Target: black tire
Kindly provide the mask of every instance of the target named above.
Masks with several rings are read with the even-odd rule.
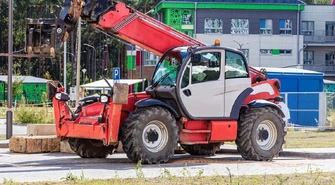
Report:
[[[141,161],[144,164],[156,164],[166,162],[174,155],[174,150],[178,147],[179,134],[179,130],[175,119],[169,111],[161,107],[148,107],[137,109],[128,115],[130,116],[125,120],[124,124],[121,129],[121,141],[123,145],[123,149],[129,159],[135,162]]]
[[[238,124],[238,133],[236,143],[238,151],[244,159],[248,160],[261,161],[271,161],[275,157],[277,157],[282,150],[282,146],[285,142],[285,137],[286,133],[285,124],[283,120],[279,115],[278,111],[274,108],[268,107],[263,107],[261,108],[253,108],[245,110],[241,113]]]
[[[216,152],[220,150],[220,146],[224,143],[212,143],[208,144],[201,144],[189,145],[181,144],[181,146],[185,151],[191,155],[215,155]]]
[[[79,156],[82,158],[106,158],[108,155],[113,153],[116,147],[111,145],[109,146],[104,146],[102,142],[102,141],[90,139],[82,139],[70,138],[68,141],[71,149]]]

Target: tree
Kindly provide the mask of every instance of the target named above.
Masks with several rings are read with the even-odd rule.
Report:
[[[305,3],[310,5],[313,4],[331,4],[331,1],[333,0],[304,0]]]
[[[14,99],[16,100],[18,95],[22,94],[23,92],[22,86],[23,84],[23,79],[16,78],[13,83],[12,90],[12,94]]]

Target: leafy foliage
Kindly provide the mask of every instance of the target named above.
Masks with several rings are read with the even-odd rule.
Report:
[[[21,95],[23,91],[22,89],[23,79],[15,79],[13,83],[12,89],[12,93],[14,98],[18,98],[17,97],[20,93]]]
[[[82,46],[81,67],[87,69],[86,75],[89,80],[84,81],[93,81],[95,75],[95,80],[101,79],[103,69],[107,68],[111,70],[115,66],[120,66],[123,70],[124,78],[126,78],[126,45],[112,38],[108,38],[105,34],[98,32],[88,25],[84,24],[82,27],[82,44],[86,43],[95,47],[96,51],[96,56],[94,56],[94,51],[91,47]],[[13,37],[14,43],[13,47],[14,52],[24,49],[25,45],[25,30],[26,18],[36,18],[36,16],[42,16],[39,18],[44,18],[46,10],[50,10],[50,12],[56,12],[51,8],[49,9],[42,6],[47,7],[63,6],[63,0],[33,0],[23,1],[13,1],[14,10],[13,11],[14,18],[13,33]],[[48,79],[63,81],[63,53],[57,54],[55,59],[51,59],[33,58],[29,59],[25,58],[14,58],[13,70],[15,75],[29,75],[37,77],[44,77],[45,74],[49,74]],[[69,53],[67,63],[67,87],[75,86],[76,68],[76,35],[77,31],[73,30],[68,39],[68,49],[67,53]],[[0,52],[5,54],[8,50],[8,0],[0,0],[0,42],[4,44],[0,44]],[[128,6],[145,13],[151,9],[154,5],[154,0],[123,0]],[[0,75],[7,75],[7,57],[0,57]],[[29,8],[30,5],[41,5],[43,8]],[[112,72],[108,72],[110,78],[111,76]],[[107,43],[107,48],[103,47]],[[83,83],[82,78],[80,83]]]

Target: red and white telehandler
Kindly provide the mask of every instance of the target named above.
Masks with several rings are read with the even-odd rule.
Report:
[[[188,153],[192,155],[214,155],[224,142],[235,141],[238,151],[244,159],[249,160],[264,161],[271,160],[279,154],[285,141],[286,127],[284,120],[288,118],[283,108],[287,108],[280,96],[280,81],[276,79],[268,79],[265,71],[259,71],[249,66],[243,53],[236,49],[220,46],[219,40],[215,41],[213,45],[207,45],[160,22],[120,2],[104,0],[66,0],[60,17],[65,23],[63,41],[66,40],[67,34],[75,25],[79,16],[91,26],[110,35],[131,43],[151,52],[160,57],[159,61],[152,76],[151,84],[144,92],[134,93],[128,93],[128,85],[120,83],[111,84],[106,80],[111,89],[111,93],[89,98],[90,103],[82,104],[74,114],[67,104],[69,97],[60,83],[51,81],[48,85],[49,97],[53,103],[57,136],[63,140],[68,140],[73,151],[82,158],[104,158],[113,152],[121,141],[124,151],[130,160],[149,164],[167,162],[173,156],[178,143]]]

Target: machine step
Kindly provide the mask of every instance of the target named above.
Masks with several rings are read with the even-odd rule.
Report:
[[[209,130],[194,130],[186,129],[182,129],[181,132],[191,134],[203,134],[201,133],[205,134],[210,133],[212,132]]]

